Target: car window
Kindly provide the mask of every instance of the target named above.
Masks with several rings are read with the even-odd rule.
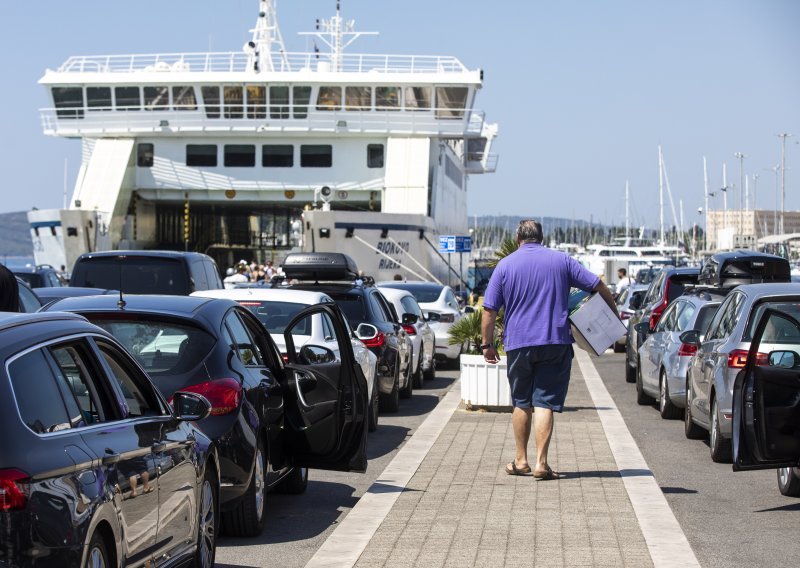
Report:
[[[742,341],[751,341],[757,325],[762,315],[766,309],[774,309],[786,314],[795,319],[800,319],[800,304],[796,301],[784,301],[780,302],[762,302],[756,305],[751,312],[744,336]],[[793,327],[788,325],[788,320],[780,318],[773,318],[768,325],[764,332],[762,339],[762,343],[798,343],[798,339],[795,335],[796,331]]]
[[[719,304],[705,304],[700,309],[692,329],[699,331],[703,336],[706,332],[710,323],[720,306]]]
[[[335,338],[334,328],[329,316],[325,313],[320,314],[322,323],[323,335],[325,340],[329,341]]]
[[[385,315],[390,322],[395,322],[400,323],[400,319],[396,309],[394,305],[390,302],[381,294],[377,292],[376,298],[383,310]]]
[[[208,284],[209,289],[218,289],[223,287],[221,279],[216,266],[213,262],[207,260],[203,263],[204,265],[204,269],[206,273],[206,277]]]
[[[273,368],[277,363],[276,348],[272,347],[275,345],[270,335],[265,329],[262,324],[243,310],[239,310],[238,313],[241,320],[247,329],[252,340],[257,353],[258,359],[263,362],[260,364]]]
[[[643,307],[649,304],[655,300],[660,296],[662,282],[664,281],[664,275],[662,272],[650,285],[647,291],[645,298],[643,302]]]
[[[658,323],[654,332],[671,331],[675,329],[676,315],[683,304],[682,302],[677,302],[668,306]]]
[[[626,287],[620,294],[616,299],[616,303],[618,306],[622,306],[626,305],[627,299],[629,295],[630,291],[630,287]]]
[[[239,301],[238,303],[254,314],[267,330],[271,333],[282,334],[289,323],[297,314],[307,307],[307,305],[293,302],[284,302],[252,300],[248,300]],[[309,322],[304,319],[301,324],[294,327],[294,335],[311,335],[311,328],[306,326]]]
[[[674,327],[675,331],[683,332],[687,330],[691,324],[694,315],[696,311],[695,305],[688,302],[683,302],[683,309],[677,314],[676,323]]]
[[[231,311],[225,318],[225,323],[230,333],[234,343],[230,345],[232,349],[237,352],[245,365],[252,366],[263,366],[263,360],[260,351],[254,342],[247,329],[238,316],[235,311]]]
[[[189,295],[189,277],[185,263],[178,259],[172,258],[137,256],[125,257],[100,257],[80,259],[76,264],[71,285],[118,290],[131,294],[160,294]]]
[[[452,290],[447,290],[445,296],[445,301],[448,306],[457,311],[459,308],[458,302]]]
[[[32,291],[23,285],[18,286],[19,291],[19,295],[21,311],[25,313],[33,313],[40,309],[42,305],[40,301]]]
[[[733,293],[726,301],[714,321],[716,325],[710,333],[708,339],[724,339],[728,337],[735,326],[744,300],[744,295],[737,293]]]
[[[191,276],[194,281],[194,290],[207,290],[209,287],[203,260],[195,260],[191,265]]]
[[[416,315],[420,318],[422,318],[422,313],[416,301],[410,297],[406,296],[401,299],[401,303],[404,309],[404,312]]]
[[[345,315],[348,320],[354,322],[362,322],[366,320],[365,304],[364,300],[360,295],[350,294],[337,294],[334,298],[335,302]]]
[[[111,345],[98,339],[97,344],[101,354],[108,366],[111,376],[116,382],[123,396],[127,406],[126,413],[127,417],[153,416],[162,414],[161,407],[149,384],[142,384],[142,378],[119,351]]]
[[[371,306],[371,311],[373,312],[373,316],[377,321],[386,322],[392,321],[391,315],[389,315],[381,304],[377,296],[377,293],[370,293],[367,295]]]
[[[8,367],[8,373],[11,383],[16,404],[23,422],[35,433],[42,433],[58,431],[71,428],[73,423],[68,414],[54,376],[42,351],[38,349],[13,360]],[[80,418],[77,412],[71,416],[76,420],[75,424],[80,424]]]
[[[119,418],[105,397],[107,393],[102,392],[104,377],[94,362],[85,344],[81,343],[71,343],[50,347],[49,351],[55,364],[55,374],[57,381],[66,386],[77,406],[84,424],[89,425]]]
[[[402,283],[397,284],[380,284],[383,287],[399,289],[409,291],[419,303],[434,303],[440,298],[443,286],[431,283],[430,285],[405,285]]]

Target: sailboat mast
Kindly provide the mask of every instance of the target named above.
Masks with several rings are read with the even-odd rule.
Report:
[[[703,157],[704,173],[704,241],[704,250],[708,250],[708,211],[709,201],[708,180],[708,176],[707,161],[705,156]]]
[[[664,229],[664,196],[663,173],[663,161],[661,147],[659,144],[658,148],[659,166],[659,200],[660,222],[660,244],[662,245],[666,244]]]
[[[629,207],[629,183],[626,179],[625,196],[625,230],[626,246],[628,240],[630,236],[630,230]]]

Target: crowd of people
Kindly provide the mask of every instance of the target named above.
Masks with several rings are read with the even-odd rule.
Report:
[[[248,263],[246,260],[240,260],[236,265],[227,269],[226,276],[223,281],[225,288],[230,289],[235,288],[236,285],[245,283],[268,282],[279,273],[279,270],[273,266],[273,262],[269,260],[264,264],[260,264],[253,262]]]

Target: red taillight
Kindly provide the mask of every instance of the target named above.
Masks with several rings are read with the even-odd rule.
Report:
[[[452,323],[456,320],[454,314],[450,313],[442,313],[444,314],[440,314],[440,320],[438,320],[442,323]]]
[[[11,469],[0,470],[0,511],[19,509],[25,508],[27,497],[21,486],[17,482],[25,479],[29,476],[20,470]]]
[[[284,362],[284,363],[288,363],[288,354],[286,353],[281,353],[282,358]]]
[[[621,320],[625,320],[630,319],[631,315],[630,313],[624,312],[620,312],[619,316]]]
[[[182,388],[180,390],[199,394],[206,398],[211,404],[211,409],[210,414],[214,416],[219,416],[228,414],[238,409],[241,400],[242,386],[238,381],[232,378],[221,379],[204,382]]]
[[[668,304],[666,298],[662,303],[657,306],[653,308],[649,320],[649,326],[651,330],[654,330],[659,321],[661,316],[666,308]]]
[[[386,337],[384,333],[379,331],[377,335],[371,339],[363,340],[362,341],[366,347],[372,348],[375,347],[382,347],[385,343]]]
[[[402,326],[408,335],[416,335],[416,330],[413,325],[403,324]]]
[[[728,356],[728,368],[744,368],[746,364],[749,352],[746,350],[738,349],[730,352]],[[756,355],[756,365],[769,365],[769,357],[767,353],[758,352]]]
[[[678,353],[679,356],[691,356],[697,353],[697,345],[691,344],[682,343],[679,348]]]

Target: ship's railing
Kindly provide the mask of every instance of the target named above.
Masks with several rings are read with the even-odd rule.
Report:
[[[496,171],[499,158],[498,154],[490,153],[468,153],[467,158],[466,167],[467,173],[473,174],[492,173]]]
[[[401,134],[465,138],[481,137],[486,118],[482,111],[474,110],[432,109],[426,112],[361,110],[323,111],[306,110],[305,118],[289,118],[295,115],[288,105],[283,118],[276,119],[267,114],[262,118],[208,118],[202,110],[121,111],[108,108],[46,108],[40,110],[44,134],[55,136],[86,136],[147,133],[154,134],[190,133],[205,132],[211,134],[216,133],[281,132]]]
[[[221,72],[243,72],[251,70],[252,56],[242,52],[223,53],[193,53],[81,56],[72,56],[56,70],[61,73],[122,73],[145,72],[187,72],[198,73]],[[342,54],[337,65],[327,53],[287,53],[271,55],[272,68],[260,71],[300,72],[310,70],[361,73],[463,73],[469,71],[456,57],[448,56],[383,55],[369,54]]]

